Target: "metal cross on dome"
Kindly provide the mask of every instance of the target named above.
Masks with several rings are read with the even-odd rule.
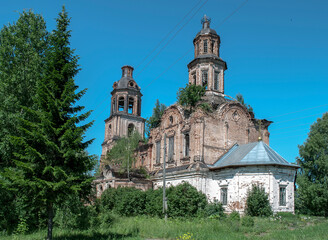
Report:
[[[206,17],[206,13],[202,19],[201,20],[202,25],[203,23],[208,22],[210,23],[211,21],[211,17],[210,19],[207,15]]]

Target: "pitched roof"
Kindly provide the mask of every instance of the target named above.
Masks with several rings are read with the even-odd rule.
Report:
[[[290,167],[299,168],[299,165],[292,164],[287,161],[270,147],[262,141],[257,142],[253,142],[248,144],[240,145],[236,144],[225,154],[220,158],[212,165],[208,165],[210,169],[213,168],[220,168],[238,166],[261,165],[278,165]]]

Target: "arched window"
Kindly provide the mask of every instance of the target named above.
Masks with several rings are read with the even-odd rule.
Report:
[[[204,53],[207,53],[208,51],[208,45],[207,40],[204,40]]]
[[[169,119],[170,125],[174,124],[173,123],[173,116],[170,116]]]
[[[128,103],[128,112],[129,114],[133,114],[134,110],[133,112],[134,104],[134,99],[130,97]]]
[[[135,130],[135,128],[133,124],[131,122],[128,126],[128,136],[131,136],[132,134]]]
[[[206,89],[207,89],[208,83],[208,72],[209,71],[205,70],[203,71],[202,72],[202,84],[205,88]]]
[[[108,129],[109,136],[110,136],[112,132],[112,128],[111,124],[109,124]]]
[[[118,111],[124,111],[124,97],[120,97],[118,101]]]

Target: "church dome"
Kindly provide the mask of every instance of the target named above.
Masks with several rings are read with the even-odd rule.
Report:
[[[134,68],[130,66],[127,65],[122,67],[122,77],[119,81],[114,83],[113,88],[116,89],[121,89],[134,88],[138,90],[140,90],[139,86],[137,85],[132,76],[132,75]]]
[[[203,28],[197,33],[196,37],[200,36],[201,35],[211,34],[218,35],[215,30],[210,28],[210,25],[211,19],[205,15],[204,16],[201,21],[202,25],[203,23]]]

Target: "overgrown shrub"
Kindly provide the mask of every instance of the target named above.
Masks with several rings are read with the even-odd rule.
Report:
[[[270,203],[269,204],[268,194],[266,194],[264,188],[257,185],[252,185],[252,189],[248,191],[246,205],[246,214],[250,216],[263,216],[263,217],[272,215],[272,211]]]
[[[207,204],[207,200],[206,195],[196,190],[196,188],[185,182],[181,184],[174,187],[172,186],[167,189],[168,209],[168,217],[192,217],[198,215],[199,211],[201,211],[205,208]]]
[[[60,206],[57,206],[56,209],[54,220],[53,220],[56,226],[61,229],[81,229],[79,230],[89,229],[94,221],[98,214],[96,210],[96,206],[94,205],[87,206],[78,196],[73,195]]]
[[[206,206],[204,210],[202,215],[205,217],[216,218],[221,218],[226,216],[224,212],[224,209],[222,203],[215,199],[213,202],[209,202]]]
[[[146,195],[145,214],[146,214],[150,216],[162,216],[163,214],[163,192],[162,188],[160,188],[156,190],[150,189],[147,192],[146,190]]]
[[[228,220],[235,221],[240,221],[240,216],[239,212],[238,212],[234,210],[235,211],[233,211],[230,213],[228,218],[230,219]]]
[[[245,216],[241,218],[241,225],[247,227],[253,227],[254,225],[254,219],[250,216]]]

